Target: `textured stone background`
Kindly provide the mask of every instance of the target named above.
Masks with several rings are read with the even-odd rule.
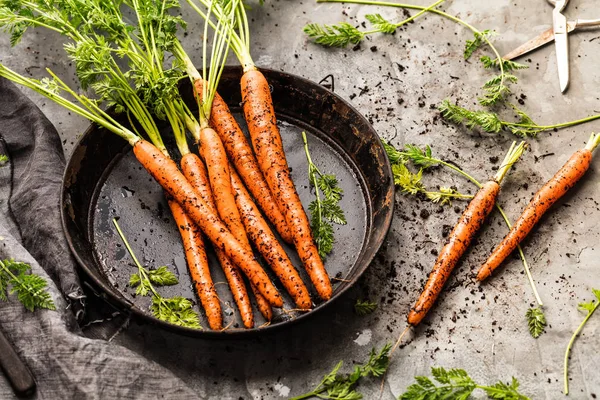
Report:
[[[519,261],[513,257],[488,284],[478,285],[471,275],[507,231],[496,212],[456,270],[438,304],[422,325],[407,338],[407,345],[395,353],[382,398],[398,397],[417,374],[428,374],[430,366],[462,367],[484,383],[519,377],[523,392],[536,399],[562,399],[562,358],[570,335],[583,318],[576,303],[591,300],[591,287],[600,288],[598,231],[600,190],[597,184],[600,168],[596,162],[581,183],[557,204],[523,245],[545,306],[549,326],[546,333],[535,341],[528,334],[524,313],[534,300]],[[378,12],[394,22],[403,18],[403,10],[339,4],[316,4],[311,1],[268,1],[264,8],[251,11],[254,58],[259,66],[287,71],[318,82],[328,74],[335,76],[335,92],[347,99],[370,120],[381,135],[395,143],[432,144],[434,153],[465,168],[481,181],[494,174],[494,157],[502,158],[514,138],[507,133],[496,135],[474,132],[442,122],[435,108],[445,97],[474,108],[482,83],[492,75],[475,60],[465,62],[462,57],[464,42],[473,36],[467,29],[433,14],[422,17],[391,36],[373,35],[357,49],[325,49],[308,42],[301,29],[306,23],[363,22],[365,14]],[[276,399],[301,394],[314,386],[342,358],[346,363],[344,371],[349,371],[353,362],[365,361],[371,348],[395,339],[405,327],[405,314],[414,302],[442,244],[444,225],[453,225],[458,216],[453,207],[440,207],[397,193],[395,219],[383,249],[356,289],[334,306],[291,330],[247,341],[201,341],[150,330],[135,323],[114,340],[173,370],[201,395],[211,399]],[[554,48],[550,45],[519,60],[531,68],[516,73],[520,79],[510,100],[524,100],[522,107],[540,124],[564,122],[600,112],[597,90],[600,79],[600,30],[590,30],[571,35],[571,85],[565,96],[559,93]],[[499,200],[513,220],[532,195],[600,125],[595,122],[539,136],[505,182]],[[441,9],[459,16],[480,29],[496,29],[500,34],[496,41],[499,50],[506,52],[551,26],[551,7],[544,1],[455,1],[441,5]],[[0,36],[1,62],[18,71],[40,76],[48,66],[69,83],[74,69],[66,59],[57,36],[45,31],[30,32],[18,47],[10,50],[6,35]],[[600,397],[600,318],[594,316],[573,348],[570,372],[572,399]],[[89,123],[32,94],[33,98],[59,129],[67,155]],[[473,192],[473,187],[460,177],[441,170],[426,174],[427,185],[451,184],[465,192]],[[199,63],[200,28],[195,16],[184,6],[184,17],[189,15],[190,29],[183,43]],[[573,0],[565,13],[572,18],[598,16],[597,2]],[[379,302],[376,313],[358,318],[351,309],[358,296]],[[377,398],[380,381],[366,381],[359,387],[367,399]],[[465,206],[455,201],[459,211]]]

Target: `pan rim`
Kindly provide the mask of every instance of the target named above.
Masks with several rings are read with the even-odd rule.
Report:
[[[66,181],[69,176],[73,159],[71,154],[67,163],[62,177],[60,203],[61,223],[71,253],[87,277],[108,297],[107,301],[127,313],[132,314],[153,325],[157,325],[166,330],[190,337],[213,339],[236,338],[249,338],[258,335],[266,335],[293,326],[301,321],[306,321],[318,311],[328,307],[352,288],[367,269],[380,249],[391,226],[395,204],[393,200],[394,186],[392,179],[385,186],[386,192],[392,192],[392,199],[381,224],[382,237],[376,244],[376,249],[365,258],[360,260],[365,255],[372,233],[372,229],[367,230],[361,251],[354,266],[358,268],[352,282],[342,287],[328,300],[319,304],[309,312],[300,315],[293,319],[267,326],[248,329],[236,329],[216,331],[205,329],[201,330],[177,326],[158,319],[140,309],[124,297],[116,295],[109,283],[97,278],[92,269],[75,249],[74,240],[68,227],[68,193]],[[266,68],[259,68],[266,75],[276,75],[290,78],[343,104],[354,114],[359,121],[369,128],[369,134],[374,136],[376,144],[383,152],[385,161],[382,167],[386,175],[392,176],[391,166],[380,137],[368,121],[350,102],[319,84],[297,75]],[[92,122],[73,146],[77,149],[96,127]],[[242,68],[238,66],[227,66],[226,71],[232,73],[241,72]],[[369,207],[373,207],[371,195],[367,190]],[[369,225],[373,225],[373,211],[369,216]],[[360,180],[365,181],[364,172],[357,168],[361,175]]]

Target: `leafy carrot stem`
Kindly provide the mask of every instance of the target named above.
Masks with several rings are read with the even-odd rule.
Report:
[[[567,348],[565,352],[564,363],[564,394],[568,395],[569,391],[568,372],[568,364],[570,351],[577,337],[587,322],[596,310],[600,305],[600,290],[596,289],[592,289],[593,293],[597,300],[586,303],[580,303],[578,308],[583,311],[587,311],[587,315],[578,327],[572,336],[568,344]]]

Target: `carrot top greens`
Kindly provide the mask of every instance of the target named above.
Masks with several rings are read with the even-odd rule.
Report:
[[[178,284],[178,278],[164,266],[154,270],[149,270],[143,267],[138,260],[128,242],[118,223],[116,218],[113,218],[113,223],[126,248],[139,271],[130,276],[130,286],[136,288],[136,294],[143,296],[150,294],[152,295],[152,302],[150,309],[153,315],[160,320],[166,321],[179,326],[191,328],[202,329],[198,314],[192,309],[193,303],[189,300],[180,296],[169,298],[165,298],[159,294],[154,285],[161,286]]]
[[[320,26],[316,24],[309,24],[303,30],[318,43],[323,45],[343,47],[350,43],[358,43],[368,34],[377,32],[392,33],[392,26],[400,26],[410,21],[425,12],[433,13],[444,17],[467,28],[473,32],[475,38],[466,42],[464,53],[465,60],[469,59],[477,49],[486,45],[492,50],[494,57],[484,56],[479,59],[485,69],[498,69],[500,73],[483,84],[484,95],[478,99],[480,104],[484,106],[490,106],[505,100],[506,96],[511,93],[509,84],[517,82],[518,78],[509,72],[513,70],[527,68],[527,66],[511,61],[503,60],[498,51],[493,44],[491,39],[496,33],[489,30],[481,31],[463,20],[435,8],[440,2],[435,3],[427,7],[408,4],[367,0],[317,0],[318,3],[339,3],[394,7],[421,10],[416,15],[396,24],[392,24],[382,18],[377,14],[368,16],[368,20],[375,26],[375,30],[362,32],[347,23],[328,26]]]
[[[191,7],[196,12],[212,27],[215,32],[227,37],[229,46],[240,62],[245,72],[256,69],[255,65],[250,53],[250,33],[248,20],[246,12],[246,5],[240,0],[187,0]],[[209,15],[212,12],[220,23],[216,24],[210,20]],[[198,5],[202,5],[210,11],[205,11]]]
[[[389,365],[389,355],[392,345],[388,343],[383,346],[381,350],[372,349],[368,361],[361,365],[356,365],[352,373],[347,375],[338,374],[343,365],[343,361],[340,361],[329,374],[325,375],[322,380],[313,391],[294,397],[289,400],[300,400],[315,397],[322,399],[351,400],[357,400],[362,399],[362,394],[355,389],[361,378],[370,376],[375,377],[380,377],[384,375]]]
[[[0,260],[0,300],[4,301],[8,301],[8,293],[12,294],[16,293],[18,299],[24,306],[28,310],[33,312],[37,308],[43,308],[52,310],[56,309],[50,294],[47,291],[47,283],[45,279],[38,275],[31,273],[31,266],[25,263],[15,261],[11,259]]]
[[[578,327],[572,336],[569,342],[565,352],[564,363],[564,393],[566,396],[569,392],[568,369],[569,355],[572,347],[576,339],[583,328],[587,322],[600,305],[600,290],[596,289],[592,289],[592,292],[596,299],[586,303],[582,302],[578,306],[579,309],[587,313],[584,319]]]
[[[333,250],[334,234],[332,223],[343,225],[347,223],[343,209],[339,205],[343,192],[338,183],[336,176],[332,174],[323,174],[313,162],[308,148],[308,144],[305,132],[302,132],[305,153],[307,158],[309,179],[310,185],[315,189],[315,199],[310,203],[309,208],[311,215],[311,228],[315,242],[317,246],[319,254],[323,259]],[[321,199],[320,191],[324,195],[325,199]]]
[[[433,382],[430,378],[423,376],[419,376],[415,377],[417,382],[408,387],[407,391],[400,396],[398,400],[410,400],[425,399],[432,400],[455,399],[467,399],[476,389],[480,389],[486,392],[487,396],[494,399],[519,400],[527,400],[528,398],[518,392],[519,382],[513,377],[510,383],[499,382],[491,386],[478,385],[463,369],[449,369],[432,367],[431,372],[433,376]]]
[[[302,31],[306,34],[318,44],[331,47],[345,47],[350,44],[357,44],[363,41],[366,36],[375,33],[394,34],[398,28],[412,21],[428,11],[433,9],[446,0],[439,0],[428,7],[424,7],[418,13],[397,23],[390,22],[379,14],[368,14],[364,17],[373,25],[373,29],[367,30],[360,30],[348,23],[344,22],[332,25],[311,23],[306,25]]]

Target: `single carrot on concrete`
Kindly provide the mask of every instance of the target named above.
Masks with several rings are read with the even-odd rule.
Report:
[[[490,276],[512,252],[530,232],[552,205],[568,192],[582,177],[589,168],[592,160],[592,154],[600,142],[600,134],[592,134],[585,148],[576,151],[557,173],[536,193],[519,218],[513,225],[509,232],[478,271],[477,278],[480,282]]]
[[[413,326],[418,325],[432,307],[455,266],[468,247],[471,241],[481,227],[494,206],[499,192],[499,185],[511,167],[519,158],[523,152],[525,142],[521,142],[518,146],[513,143],[502,164],[494,178],[482,185],[461,216],[458,222],[450,234],[446,243],[439,255],[431,273],[419,298],[408,314],[408,323]]]

